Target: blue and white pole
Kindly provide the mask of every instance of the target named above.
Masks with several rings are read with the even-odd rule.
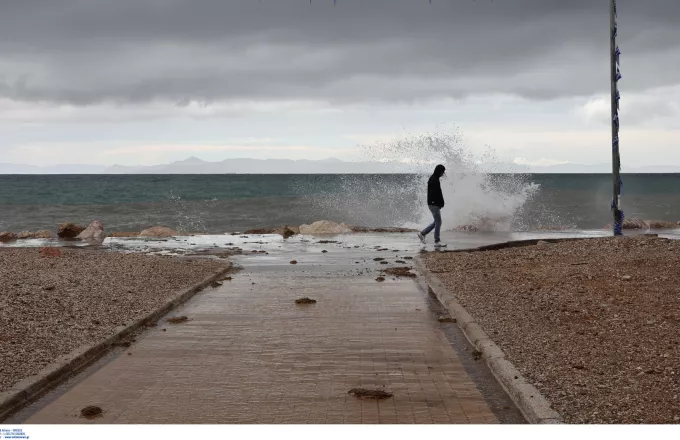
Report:
[[[618,89],[618,82],[621,78],[619,58],[620,52],[616,42],[617,34],[617,17],[616,0],[610,0],[610,29],[611,97],[612,154],[613,184],[613,197],[611,207],[614,217],[613,231],[615,236],[621,236],[624,219],[624,215],[621,209],[621,191],[622,183],[620,175],[621,166],[619,148],[619,105],[620,95]]]

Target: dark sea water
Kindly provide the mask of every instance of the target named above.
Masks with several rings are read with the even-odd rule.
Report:
[[[166,225],[185,232],[217,233],[288,224],[298,225],[324,219],[364,226],[413,226],[429,220],[424,207],[424,176],[408,175],[0,175],[0,230],[18,231],[43,229],[54,230],[59,222],[70,221],[86,225],[94,219],[102,220],[107,231],[137,231],[151,225]],[[495,224],[497,228],[521,231],[547,228],[598,229],[611,222],[610,204],[612,189],[611,177],[607,175],[486,175],[481,179],[477,176],[454,176],[445,189],[446,206],[443,212],[445,228],[478,222],[485,217],[503,216],[507,221]],[[623,208],[627,218],[680,221],[680,174],[624,175]]]

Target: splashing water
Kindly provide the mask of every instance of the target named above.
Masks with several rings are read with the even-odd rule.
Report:
[[[190,203],[183,199],[179,195],[175,195],[171,189],[168,197],[171,203],[173,215],[172,216],[177,231],[187,233],[205,233],[207,230],[203,220],[207,215],[207,213],[197,208],[201,205],[194,203]]]
[[[401,216],[391,215],[393,219],[405,220],[400,226],[419,228],[431,221],[431,214],[426,205],[426,185],[435,165],[442,162],[447,168],[446,177],[441,179],[441,185],[446,204],[443,213],[443,230],[460,229],[491,231],[525,230],[529,227],[524,210],[526,203],[538,193],[540,186],[530,181],[530,176],[504,172],[493,151],[489,149],[482,155],[476,156],[464,148],[462,136],[456,131],[442,134],[429,134],[404,137],[396,141],[372,144],[366,147],[364,152],[369,159],[407,166],[412,174],[404,177],[401,190],[390,188],[385,191],[386,197],[395,197],[402,193],[412,193],[411,197],[401,198],[398,209],[403,212]]]

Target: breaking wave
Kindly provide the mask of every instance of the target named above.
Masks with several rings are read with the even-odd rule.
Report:
[[[481,155],[476,155],[466,149],[461,135],[456,132],[404,136],[396,140],[363,146],[363,153],[366,159],[392,165],[398,174],[393,177],[377,176],[373,179],[359,178],[349,175],[344,177],[341,190],[330,197],[315,201],[323,211],[349,222],[370,226],[396,226],[418,228],[431,221],[431,214],[426,203],[426,185],[435,165],[442,162],[447,168],[446,177],[440,181],[446,204],[443,213],[443,230],[500,231],[539,229],[564,226],[557,216],[551,213],[549,208],[544,206],[533,206],[527,210],[527,204],[540,192],[540,185],[532,182],[530,175],[508,173],[499,163],[493,150],[489,149]]]

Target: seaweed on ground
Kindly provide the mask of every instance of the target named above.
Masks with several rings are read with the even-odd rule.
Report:
[[[102,416],[103,412],[101,408],[97,406],[91,406],[93,405],[85,407],[81,411],[81,416],[87,419],[91,420]]]
[[[176,317],[168,318],[167,321],[171,324],[178,324],[183,323],[188,321],[188,317],[186,316],[178,316],[180,317]]]
[[[354,389],[349,390],[348,394],[354,395],[355,397],[362,398],[385,399],[393,396],[393,393],[378,389],[352,388]]]
[[[392,268],[384,269],[383,271],[386,275],[390,275],[398,277],[402,277],[415,278],[416,276],[417,275],[409,271],[412,269],[409,267],[396,267]]]

